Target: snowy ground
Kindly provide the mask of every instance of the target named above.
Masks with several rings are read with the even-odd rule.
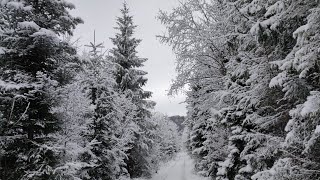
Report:
[[[180,152],[175,159],[171,161],[166,164],[155,174],[151,180],[210,180],[207,178],[205,178],[194,174],[193,166],[193,161],[190,157],[186,152]]]

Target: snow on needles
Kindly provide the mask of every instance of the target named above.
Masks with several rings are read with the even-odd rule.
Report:
[[[0,89],[7,91],[10,90],[18,90],[25,87],[30,86],[30,85],[25,83],[17,84],[11,82],[7,82],[0,80]]]
[[[19,28],[24,29],[31,29],[38,30],[41,28],[33,21],[22,21],[24,22],[19,22],[18,25]]]
[[[320,107],[320,92],[318,91],[312,91],[310,92],[311,96],[308,97],[306,102],[303,105],[303,107],[300,113],[303,117],[304,117],[308,115],[316,112],[319,111]]]
[[[26,6],[21,2],[12,1],[8,2],[8,0],[3,0],[1,3],[2,6],[6,6],[5,5],[10,8],[14,9],[19,10],[29,11],[33,9],[32,8],[31,6]]]

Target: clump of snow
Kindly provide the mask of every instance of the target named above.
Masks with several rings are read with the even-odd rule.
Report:
[[[4,1],[0,4],[4,6],[5,5],[10,8],[16,9],[17,10],[21,10],[28,11],[32,10],[32,7],[30,6],[26,6],[21,2],[13,1],[7,2],[9,1]]]
[[[35,32],[32,36],[32,37],[43,36],[52,37],[56,38],[57,37],[56,32],[55,34],[52,30],[44,29],[46,28],[42,28],[37,32]]]
[[[278,86],[284,86],[282,85],[286,82],[287,78],[287,75],[285,71],[280,73],[276,76],[277,77],[272,78],[269,84],[269,86],[270,88]]]
[[[242,131],[242,127],[240,126],[235,126],[237,127],[232,127],[231,130],[232,130],[232,134],[240,134]]]
[[[68,16],[60,16],[60,18],[61,20],[71,22],[72,21],[70,17]]]
[[[289,70],[291,70],[293,67],[293,62],[290,60],[294,58],[294,53],[290,53],[286,58],[287,59],[271,62],[270,63],[270,64],[275,66],[278,67],[279,67],[279,69],[284,71]],[[283,75],[285,75],[284,73]]]
[[[255,36],[257,36],[259,33],[261,29],[261,24],[262,23],[258,22],[254,24],[250,30],[250,33]]]
[[[302,36],[304,32],[305,33],[310,27],[307,23],[306,25],[304,25],[300,27],[293,33],[293,37],[296,38],[298,38]]]
[[[261,30],[268,28],[272,30],[276,30],[280,23],[279,20],[279,15],[276,15],[282,12],[285,8],[285,5],[283,1],[277,1],[276,3],[267,8],[267,11],[264,16],[269,18],[265,19],[267,20],[260,21],[254,24],[250,30],[250,33],[255,36],[257,36]]]
[[[304,103],[299,105],[298,104],[296,108],[290,111],[290,116],[293,117],[302,116],[300,117],[305,117],[316,114],[318,111],[319,113],[320,105],[320,92],[318,91],[311,91],[310,93],[311,95],[307,97],[307,101]],[[291,130],[294,125],[294,120],[290,120],[287,124],[286,128],[284,129],[287,131]]]
[[[231,150],[229,156],[232,154],[240,153],[238,152],[240,151],[236,148],[235,148]],[[230,147],[229,146],[229,148],[230,148]]]
[[[285,5],[283,1],[277,1],[276,3],[268,8],[267,11],[264,16],[267,17],[280,13],[285,9]]]
[[[18,27],[22,29],[29,29],[38,30],[41,28],[33,21],[23,21],[25,22],[20,22],[18,23]]]
[[[293,64],[295,69],[299,71],[300,71],[299,78],[305,78],[308,74],[309,70],[313,68],[315,65],[318,57],[317,52],[314,51],[314,47],[311,46],[313,45],[307,45],[309,46],[304,46],[294,53],[294,57]],[[304,42],[299,42],[302,43]],[[302,39],[301,41],[303,41]]]
[[[29,85],[24,83],[17,84],[12,82],[7,82],[0,80],[0,89],[3,90],[7,91],[12,90],[18,90],[22,88],[29,87]]]
[[[247,165],[239,170],[239,173],[249,173],[253,172],[253,166],[252,168],[251,164],[247,164]]]
[[[246,14],[253,14],[260,11],[263,7],[260,2],[260,0],[253,0],[250,4],[241,9],[240,10],[241,13]]]
[[[320,107],[320,92],[318,91],[312,91],[310,92],[311,96],[308,97],[306,102],[303,105],[303,107],[300,113],[302,117],[303,116],[304,117],[308,115],[319,111]]]
[[[227,171],[228,166],[229,167],[232,167],[233,165],[233,163],[230,157],[230,153],[228,157],[225,161],[221,162],[218,163],[219,166],[217,174],[218,176],[222,176],[226,175]]]
[[[210,108],[210,112],[212,116],[216,116],[221,117],[221,115],[222,117],[221,112],[214,108]]]
[[[254,24],[250,30],[250,33],[255,36],[257,36],[261,30],[265,29],[269,27],[272,30],[276,30],[276,28],[277,28],[279,24],[279,19],[275,16],[274,16],[270,17],[270,18],[260,22],[257,22],[255,25]]]
[[[5,54],[6,48],[2,47],[0,47],[0,55],[3,54]]]
[[[72,10],[73,9],[75,9],[75,5],[72,3],[65,0],[63,0],[59,2],[64,5],[66,7]]]
[[[8,2],[8,0],[2,0],[1,2],[0,0],[1,6],[5,6]]]
[[[288,132],[285,139],[285,143],[282,145],[286,146],[290,144],[292,143],[290,142],[293,142],[295,138],[295,133],[293,131],[289,131],[291,132]]]
[[[88,109],[92,111],[93,111],[98,107],[96,105],[92,104],[91,104]]]
[[[58,44],[60,40],[59,39],[56,33],[51,30],[45,29],[46,28],[41,28],[39,31],[32,34],[31,37],[40,38],[48,38],[53,42],[51,43]]]
[[[305,24],[307,25],[304,25],[300,27],[293,33],[293,36],[296,40],[297,38],[297,44],[303,44],[306,34],[306,33],[310,27],[309,24]]]
[[[293,128],[294,124],[294,120],[290,119],[287,124],[285,128],[285,131],[288,132]]]
[[[203,20],[204,19],[205,19],[204,15],[200,12],[202,11],[193,11],[192,14],[193,17],[195,22],[200,24]]]
[[[320,132],[320,125],[317,125],[315,131],[316,134],[319,134]]]

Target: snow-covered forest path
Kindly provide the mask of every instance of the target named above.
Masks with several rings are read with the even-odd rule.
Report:
[[[181,152],[179,153],[178,153],[176,158],[167,163],[162,166],[158,172],[154,176],[151,180],[208,180],[208,178],[202,177],[199,176],[194,174],[193,166],[194,167],[193,161],[189,155],[185,152]]]

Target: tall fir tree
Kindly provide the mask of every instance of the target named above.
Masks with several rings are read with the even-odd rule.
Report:
[[[0,56],[0,128],[1,151],[0,175],[2,179],[50,179],[53,175],[53,170],[56,165],[57,161],[55,149],[51,145],[54,138],[50,134],[60,129],[60,123],[51,111],[51,109],[56,103],[54,96],[54,90],[61,82],[58,77],[59,71],[59,67],[68,63],[69,58],[63,58],[63,54],[71,58],[76,52],[67,42],[62,41],[59,36],[66,34],[71,34],[76,25],[82,22],[81,19],[72,17],[69,13],[68,9],[74,9],[73,4],[58,0],[29,0],[21,1],[11,0],[1,1],[0,8],[0,19],[1,23],[0,28],[0,47],[1,51]]]
[[[143,65],[143,64],[147,59],[138,57],[136,48],[142,40],[132,37],[136,27],[133,23],[133,17],[129,15],[129,10],[125,2],[124,6],[121,10],[122,16],[117,18],[117,27],[115,28],[118,32],[115,37],[111,39],[115,46],[111,51],[111,57],[116,66],[116,71],[115,76],[118,90],[126,94],[128,98],[131,98],[133,103],[137,106],[136,115],[132,120],[139,127],[134,134],[135,141],[127,145],[129,148],[127,152],[126,151],[128,158],[126,162],[128,171],[131,177],[150,176],[151,169],[150,162],[151,164],[149,148],[152,144],[151,136],[152,136],[150,131],[153,127],[152,123],[148,120],[151,115],[148,109],[153,107],[154,103],[146,100],[151,96],[151,92],[145,91],[141,88],[146,84],[147,80],[144,76],[148,73],[140,69]]]
[[[89,131],[85,135],[91,147],[83,156],[86,156],[89,164],[93,164],[91,168],[84,167],[86,168],[82,169],[87,171],[88,175],[89,176],[83,179],[96,179],[111,180],[116,179],[121,175],[122,171],[121,169],[124,165],[125,153],[124,155],[123,148],[119,144],[121,136],[121,131],[120,124],[124,117],[123,108],[121,107],[122,97],[115,89],[116,83],[113,74],[114,70],[114,66],[112,62],[104,57],[104,54],[98,50],[103,48],[101,44],[96,44],[95,41],[89,46],[92,48],[87,66],[85,66],[85,75],[83,78],[83,82],[88,93],[88,96],[91,102],[90,105],[93,112],[91,119],[91,123],[89,123]],[[126,105],[129,106],[130,102]]]

